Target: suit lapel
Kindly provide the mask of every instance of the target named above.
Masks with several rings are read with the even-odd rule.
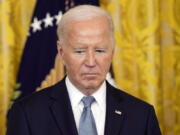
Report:
[[[66,87],[65,83],[65,79],[62,80],[62,81],[53,88],[51,96],[52,100],[50,107],[50,109],[55,120],[60,130],[63,134],[64,135],[78,135],[75,122],[74,117],[72,110],[70,101]]]
[[[118,135],[120,132],[123,122],[124,117],[124,113],[125,113],[123,108],[122,98],[120,98],[120,95],[116,95],[114,88],[107,83],[107,89],[106,106],[106,116],[105,131],[105,135]]]

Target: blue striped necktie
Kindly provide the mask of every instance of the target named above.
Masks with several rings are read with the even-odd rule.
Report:
[[[91,105],[95,100],[93,96],[86,96],[88,97],[83,97],[81,101],[83,102],[84,106],[83,111],[81,115],[79,127],[79,135],[98,135],[97,132],[95,121],[91,110]]]

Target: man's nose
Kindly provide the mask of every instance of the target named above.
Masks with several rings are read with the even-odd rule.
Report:
[[[89,52],[88,53],[86,57],[86,66],[91,67],[91,68],[95,67],[96,64],[95,53],[91,51]]]

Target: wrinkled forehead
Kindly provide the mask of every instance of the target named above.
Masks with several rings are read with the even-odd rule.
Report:
[[[110,26],[108,21],[106,17],[104,16],[99,16],[97,17],[91,18],[82,20],[74,21],[67,23],[65,27],[65,33],[68,34],[74,33],[78,33],[82,35],[85,35],[86,33],[86,31],[92,32],[92,34],[95,33],[101,33],[103,32],[109,34],[110,37]]]
[[[111,34],[109,30],[109,26],[107,20],[106,22],[105,18],[95,18],[88,20],[78,21],[71,23],[67,24],[67,30],[65,38],[65,40],[64,44],[69,45],[81,45],[92,47],[96,47],[101,46],[103,45],[108,46],[112,44],[111,39]]]

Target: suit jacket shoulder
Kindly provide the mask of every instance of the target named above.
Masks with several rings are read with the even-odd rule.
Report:
[[[34,93],[18,101],[13,105],[8,114],[7,131],[7,135],[51,135],[49,134],[58,135],[77,135],[77,132],[73,115],[69,98],[64,79],[63,80],[56,84],[50,87],[44,89],[40,91]]]
[[[106,128],[105,126],[106,131],[105,133],[109,135],[113,132],[113,135],[120,135],[118,134],[125,135],[129,135],[133,134],[142,135],[161,135],[158,123],[153,106],[119,89],[115,88],[108,83],[107,84],[107,101],[106,105],[107,109],[105,110],[107,111],[106,116]]]
[[[63,84],[60,84],[63,82],[58,82],[58,83],[49,87],[43,89],[39,91],[36,91],[29,95],[21,99],[16,101],[15,104],[19,104],[25,107],[26,106],[35,106],[44,105],[42,104],[47,105],[46,103],[50,100],[51,96],[55,90],[56,91],[58,90],[56,89],[62,90],[58,88]],[[66,87],[65,85],[64,87]]]
[[[135,97],[132,95],[124,91],[125,90],[118,89],[114,87],[109,84],[108,83],[108,87],[110,91],[111,94],[112,92],[112,95],[116,100],[123,101],[125,105],[131,108],[135,108],[134,107],[137,109],[140,108],[138,109],[143,109],[151,107],[153,107],[152,105],[136,97]]]

